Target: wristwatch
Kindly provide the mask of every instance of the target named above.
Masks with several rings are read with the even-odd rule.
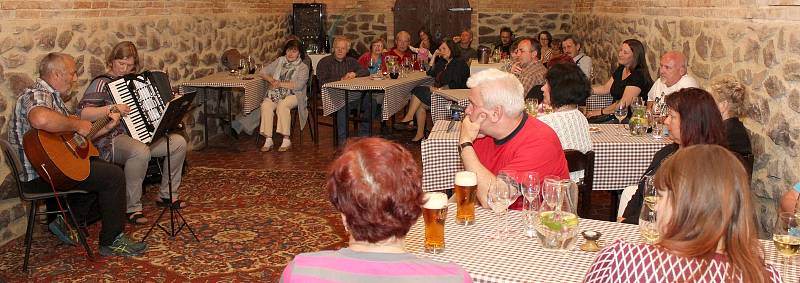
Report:
[[[468,147],[472,147],[473,146],[472,142],[466,142],[459,144],[458,149],[459,156],[460,155],[464,148]]]

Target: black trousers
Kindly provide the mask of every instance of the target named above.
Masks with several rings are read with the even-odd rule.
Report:
[[[102,226],[100,233],[99,242],[101,246],[106,246],[111,245],[115,237],[120,233],[124,231],[125,215],[125,193],[124,172],[119,166],[97,159],[90,160],[90,173],[87,179],[75,186],[73,189],[84,190],[91,193],[84,195],[70,195],[70,204],[78,204],[91,205],[96,198],[98,202]],[[23,190],[29,193],[35,193],[52,192],[51,185],[40,177],[28,182],[22,182]],[[89,211],[88,207],[73,207],[74,210]]]

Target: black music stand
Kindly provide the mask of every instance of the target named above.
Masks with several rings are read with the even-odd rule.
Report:
[[[169,144],[169,132],[174,129],[178,128],[184,116],[189,110],[197,92],[189,92],[168,102],[164,113],[153,136],[152,141],[156,141],[161,137],[166,138],[167,148],[167,157],[166,155],[167,164],[169,192],[169,204],[163,208],[161,212],[141,241],[144,242],[156,226],[158,227],[171,237],[175,237],[185,226],[189,230],[193,237],[199,242],[198,238],[194,232],[180,212],[180,208],[173,205],[171,168]],[[160,224],[159,221],[168,209],[170,213],[170,226],[169,230]],[[176,228],[176,224],[178,218],[183,222]]]

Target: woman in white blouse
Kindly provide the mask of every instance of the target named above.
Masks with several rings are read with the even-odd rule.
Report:
[[[573,64],[556,64],[549,69],[545,77],[546,82],[542,89],[544,97],[544,103],[548,104],[555,110],[551,114],[540,116],[540,120],[551,127],[556,133],[564,149],[573,149],[584,153],[592,149],[592,145],[588,130],[589,125],[585,116],[578,110],[577,105],[585,100],[591,94],[591,86],[587,78],[578,66]],[[583,171],[570,172],[570,177],[576,181],[583,176]]]

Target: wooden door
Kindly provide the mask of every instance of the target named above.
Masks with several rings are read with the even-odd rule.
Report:
[[[472,11],[468,0],[397,0],[393,9],[395,34],[401,30],[405,30],[412,34],[412,45],[419,40],[418,32],[421,27],[425,27],[431,34],[435,41],[440,42],[444,38],[449,38],[460,33],[465,28],[471,27],[471,15]]]

